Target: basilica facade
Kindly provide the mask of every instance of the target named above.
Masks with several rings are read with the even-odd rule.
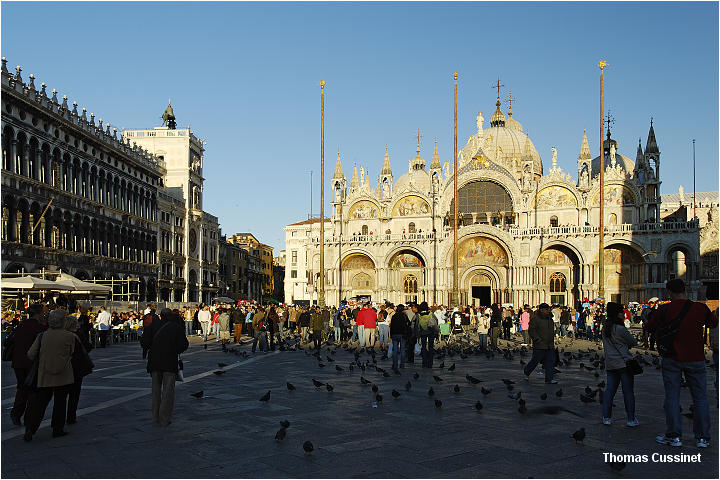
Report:
[[[541,302],[571,305],[598,296],[599,278],[603,275],[606,299],[625,303],[662,295],[665,280],[678,277],[686,280],[692,299],[704,296],[700,274],[700,229],[697,220],[661,221],[661,155],[651,122],[644,149],[639,143],[633,159],[620,153],[620,147],[609,131],[604,141],[605,163],[591,155],[587,135],[583,133],[577,158],[577,172],[563,172],[558,166],[555,148],[548,169],[519,121],[513,118],[512,107],[505,114],[498,99],[488,127],[481,111],[477,118],[477,130],[458,154],[458,271],[459,299],[452,299],[454,184],[450,162],[441,163],[436,143],[429,167],[418,149],[402,174],[396,179],[386,150],[377,185],[373,186],[364,168],[353,167],[349,185],[338,156],[332,180],[332,215],[325,219],[325,297],[328,304],[355,299],[401,303],[415,300],[447,305],[456,300],[463,304],[486,305],[492,302],[536,305]],[[286,226],[285,300],[289,303],[315,302],[318,298],[320,219],[310,219]],[[599,236],[600,168],[604,168],[604,270],[598,270]]]

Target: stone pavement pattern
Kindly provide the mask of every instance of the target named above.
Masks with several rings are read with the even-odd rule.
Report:
[[[222,353],[217,343],[210,341],[206,350],[199,339],[192,336],[190,349],[183,355],[186,383],[177,383],[174,421],[168,428],[153,427],[150,406],[150,379],[137,342],[91,351],[97,369],[84,380],[77,424],[67,426],[68,436],[51,440],[49,421],[52,405],[48,406],[45,422],[30,444],[22,441],[23,428],[12,426],[8,413],[14,396],[14,376],[7,361],[2,364],[2,478],[211,478],[218,477],[283,478],[333,478],[356,477],[393,478],[617,478],[603,459],[603,452],[634,454],[671,453],[702,454],[702,463],[629,463],[621,475],[630,478],[718,478],[718,418],[714,387],[708,374],[713,438],[710,449],[700,450],[694,446],[691,421],[684,420],[684,447],[674,449],[654,443],[655,435],[664,433],[663,392],[660,371],[651,366],[636,381],[637,415],[642,425],[634,429],[626,428],[621,390],[616,394],[612,427],[602,426],[599,403],[582,404],[578,396],[587,384],[593,387],[606,378],[603,371],[598,378],[578,367],[578,360],[559,375],[559,385],[544,385],[543,378],[533,374],[529,384],[524,381],[518,355],[512,360],[480,355],[445,357],[445,368],[420,369],[419,361],[387,379],[373,369],[348,371],[353,355],[338,347],[333,362],[326,361],[327,347],[322,348],[323,369],[305,351],[239,355]],[[510,378],[526,400],[529,414],[520,415],[500,378]],[[535,414],[532,409],[545,405],[561,405],[578,414]],[[374,393],[359,381],[360,374],[379,386],[384,399],[373,409]],[[282,419],[291,421],[285,441],[278,443],[273,439]],[[569,436],[581,426],[588,430],[584,444],[578,444]],[[334,385],[334,392],[314,388],[311,378]],[[431,385],[444,404],[438,410],[427,392]],[[576,341],[567,351],[597,347],[587,341]],[[301,447],[304,441],[311,440],[316,450],[307,457]],[[686,411],[691,402],[688,390],[682,389],[681,402]],[[228,364],[222,376],[213,375],[219,361]],[[473,386],[464,379],[467,373],[484,381]],[[203,389],[208,398],[196,399],[189,394]],[[379,365],[390,372],[391,361],[378,358]],[[270,389],[272,396],[266,405],[258,399]],[[482,385],[493,390],[486,398],[480,391]],[[397,400],[390,396],[393,387],[402,394]],[[297,391],[286,390],[287,380],[296,385]],[[485,407],[479,412],[473,407],[479,399]],[[562,387],[564,396],[559,400],[554,393]],[[404,389],[408,379],[413,383],[410,393]],[[437,384],[431,375],[440,375],[444,380]],[[539,399],[542,392],[549,393],[546,402]],[[457,365],[455,372],[446,371],[453,362]],[[237,348],[249,352],[248,343]],[[461,392],[452,392],[457,383]]]

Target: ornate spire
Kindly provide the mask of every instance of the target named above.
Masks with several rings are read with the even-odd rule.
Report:
[[[336,164],[332,179],[342,179],[344,178],[340,157],[339,148],[338,151],[336,163]]]
[[[360,185],[358,177],[357,166],[358,165],[354,164],[352,176],[350,186],[351,189],[359,188]]]
[[[636,157],[636,165],[637,165],[644,161],[644,157],[643,150],[641,144],[641,140],[639,137],[638,143],[638,147]]]
[[[437,138],[435,141],[434,151],[430,167],[431,170],[436,169],[441,169],[441,167],[437,145]]]
[[[651,117],[650,128],[646,145],[645,150],[645,154],[660,154],[657,144],[654,131],[652,118]]]
[[[578,161],[591,160],[591,155],[589,147],[588,138],[587,140],[586,130],[584,130],[583,138],[582,140],[580,153],[578,157]]]
[[[384,160],[381,172],[381,175],[392,175],[392,172],[390,163],[389,158],[388,148],[386,146],[386,151],[385,153]]]
[[[524,144],[522,157],[523,161],[532,161],[532,146],[530,141],[528,132],[526,130],[525,135],[525,144]]]
[[[500,110],[501,103],[499,97],[498,98],[496,104],[496,110],[491,117],[491,121],[490,122],[492,127],[505,126],[506,117]]]

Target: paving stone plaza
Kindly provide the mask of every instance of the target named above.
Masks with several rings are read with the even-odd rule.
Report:
[[[522,376],[519,353],[510,361],[499,355],[489,360],[485,355],[449,356],[435,362],[432,371],[420,368],[419,359],[396,375],[391,373],[391,361],[377,356],[378,366],[390,373],[390,378],[371,368],[348,370],[354,354],[342,349],[322,348],[322,368],[308,350],[250,354],[250,343],[237,345],[237,354],[221,352],[220,344],[210,340],[206,350],[198,337],[192,337],[190,349],[183,355],[186,382],[177,384],[173,423],[165,428],[152,426],[150,382],[138,343],[117,344],[90,352],[97,368],[84,380],[76,424],[66,426],[69,436],[52,439],[49,424],[52,406],[48,407],[43,425],[30,443],[22,441],[23,428],[13,426],[7,413],[15,394],[14,377],[7,361],[2,366],[2,478],[498,478],[718,478],[718,426],[717,403],[711,374],[708,378],[712,425],[712,446],[702,450],[694,446],[691,421],[684,419],[683,448],[656,445],[654,435],[664,433],[663,392],[660,370],[648,365],[635,382],[638,428],[626,428],[622,392],[616,393],[612,427],[602,425],[599,403],[581,403],[579,393],[606,379],[603,371],[597,378],[574,361],[572,367],[560,367],[559,385],[547,385],[534,372],[528,384]],[[667,454],[701,455],[699,463],[627,463],[621,474],[612,470],[603,453],[638,455]],[[598,349],[595,344],[582,340],[560,345],[568,351]],[[526,400],[527,414],[518,413],[518,403],[507,395],[520,391]],[[286,438],[279,443],[274,439],[283,419],[290,422]],[[377,404],[371,385],[362,385],[360,375],[377,385],[383,400]],[[571,434],[583,426],[588,434],[582,443],[576,443]],[[686,413],[691,402],[688,389],[682,389],[681,404]],[[557,405],[568,410],[553,414],[541,413],[540,408]],[[333,391],[313,386],[312,378],[332,385]],[[315,451],[306,456],[301,445],[310,439]],[[510,393],[500,379],[514,380],[514,390]],[[483,381],[475,386],[466,380],[466,373]],[[215,375],[219,363],[227,364],[222,375]],[[203,390],[205,398],[196,399],[189,394]],[[271,393],[268,403],[258,400],[270,389]],[[297,389],[289,392],[285,382],[291,382]],[[484,405],[480,412],[474,407],[478,400]],[[368,354],[361,354],[360,361],[371,360]],[[393,388],[401,393],[397,399],[391,395]],[[436,408],[434,399],[441,399],[442,407]],[[432,398],[427,395],[430,387],[436,392]],[[484,396],[481,387],[493,391]],[[555,393],[562,388],[562,399]]]

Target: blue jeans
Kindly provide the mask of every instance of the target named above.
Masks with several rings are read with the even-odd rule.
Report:
[[[255,353],[258,342],[260,343],[260,351],[268,351],[266,332],[254,331],[253,334],[253,342],[251,352]]]
[[[213,325],[214,333],[216,337],[216,341],[219,341],[219,337],[220,327],[219,323],[217,323]]]
[[[404,336],[396,334],[391,336],[393,345],[392,360],[393,362],[392,367],[394,370],[398,368],[398,360],[401,368],[405,367],[405,360],[406,340]]]
[[[341,338],[341,329],[339,326],[335,326],[334,329],[334,340],[335,342],[339,342]]]
[[[561,323],[560,328],[560,336],[563,337],[567,337],[568,333],[568,326],[566,325],[562,325]]]
[[[351,341],[355,342],[356,341],[358,340],[358,336],[357,325],[353,325],[352,328],[352,334]]]
[[[666,437],[682,437],[682,419],[680,409],[680,395],[682,375],[684,375],[692,397],[694,406],[694,412],[693,429],[696,439],[702,438],[710,440],[710,418],[706,387],[706,367],[704,361],[692,362],[681,362],[668,358],[662,358],[662,373],[665,392]]]
[[[623,395],[627,420],[630,421],[635,419],[634,376],[625,368],[618,370],[607,370],[607,384],[606,389],[603,395],[602,404],[602,414],[603,418],[611,418],[612,412],[612,402],[619,385],[622,384]]]
[[[185,321],[186,331],[186,336],[188,336],[192,335],[192,329],[193,321]]]
[[[359,340],[359,346],[364,348],[365,344],[364,325],[361,325],[357,327]]]
[[[538,363],[542,362],[545,375],[545,381],[549,382],[553,379],[555,362],[555,353],[554,349],[533,349],[533,354],[531,359],[524,368],[525,375],[530,375],[534,370]]]
[[[432,368],[433,363],[434,349],[434,341],[435,339],[433,335],[423,335],[420,337],[421,343],[421,348],[422,366],[428,368]]]
[[[379,342],[381,346],[387,346],[388,344],[389,330],[389,325],[379,324],[378,327],[378,342]]]
[[[478,334],[480,345],[483,351],[487,351],[487,342],[488,336],[487,334],[480,333]]]
[[[587,340],[593,341],[594,339],[593,330],[591,326],[587,326],[586,329]]]

